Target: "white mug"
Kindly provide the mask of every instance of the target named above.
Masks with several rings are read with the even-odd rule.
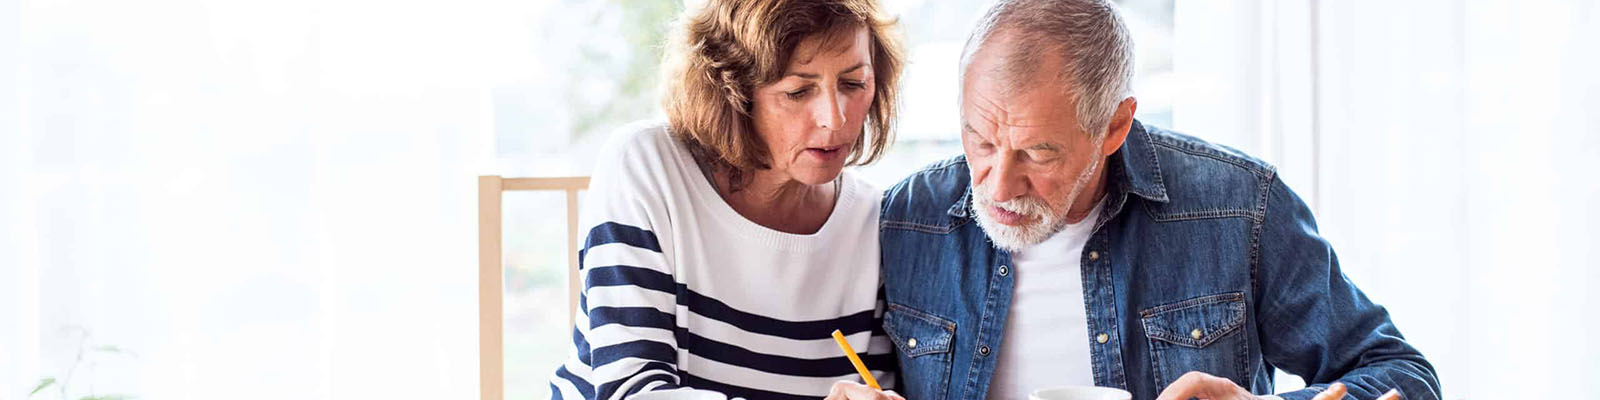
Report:
[[[641,392],[628,397],[627,400],[728,400],[728,397],[718,392],[688,388],[679,388],[670,390],[658,391]]]
[[[1064,387],[1036,390],[1029,395],[1029,400],[1131,400],[1131,393],[1118,389],[1112,388],[1085,386],[1070,386]]]

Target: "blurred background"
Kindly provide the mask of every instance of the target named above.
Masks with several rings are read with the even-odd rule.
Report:
[[[288,0],[271,2],[183,0],[0,0],[0,399],[142,398],[468,399],[477,397],[476,175],[583,176],[608,132],[626,122],[659,116],[656,91],[661,39],[684,3],[677,0]],[[1389,309],[1401,330],[1435,363],[1448,398],[1600,398],[1600,346],[1591,339],[1600,328],[1600,261],[1600,177],[1600,8],[1594,0],[1474,1],[1120,0],[1136,39],[1139,119],[1244,150],[1277,165],[1286,182],[1311,204],[1349,277]],[[506,194],[506,379],[509,398],[545,398],[547,375],[567,352],[565,202],[560,192]],[[986,0],[881,0],[898,17],[910,52],[898,139],[884,161],[857,171],[882,187],[930,162],[959,153],[955,121],[958,52]],[[1281,389],[1303,385],[1285,375]]]

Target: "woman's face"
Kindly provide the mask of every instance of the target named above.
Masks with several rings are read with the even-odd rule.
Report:
[[[830,182],[841,172],[847,157],[860,137],[867,112],[874,99],[875,87],[868,30],[861,26],[841,34],[818,34],[803,40],[796,48],[783,78],[771,84],[756,88],[753,98],[752,116],[754,128],[766,144],[772,159],[772,171],[806,184],[815,185]]]

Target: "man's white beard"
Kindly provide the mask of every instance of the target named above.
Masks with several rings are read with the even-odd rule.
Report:
[[[1044,241],[1065,228],[1068,224],[1067,215],[1100,164],[1100,160],[1096,159],[1087,166],[1077,178],[1067,197],[1066,202],[1059,207],[1055,207],[1042,198],[1023,196],[1000,202],[993,201],[991,184],[978,184],[973,186],[973,201],[978,225],[996,246],[1009,252],[1016,252]],[[1018,226],[1005,225],[994,220],[990,215],[991,207],[997,207],[1021,215],[1024,221],[1031,221]],[[1102,138],[1094,141],[1094,148],[1099,148]]]
[[[1042,242],[1061,230],[1066,226],[1065,219],[1059,214],[1045,200],[1035,197],[1020,197],[1002,202],[992,201],[992,186],[984,184],[974,185],[973,200],[977,222],[979,226],[996,246],[1006,251],[1015,252]],[[1000,223],[991,217],[991,207],[996,207],[1022,215],[1026,222],[1022,225],[1013,226]]]

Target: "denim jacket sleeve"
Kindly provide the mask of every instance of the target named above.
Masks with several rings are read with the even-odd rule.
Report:
[[[1281,181],[1273,177],[1259,234],[1260,241],[1257,278],[1256,304],[1260,304],[1259,327],[1263,355],[1270,364],[1307,379],[1308,388],[1279,395],[1288,400],[1308,399],[1336,380],[1347,384],[1349,396],[1359,399],[1373,399],[1393,388],[1398,388],[1407,400],[1440,399],[1440,387],[1433,367],[1415,348],[1405,341],[1383,307],[1373,302],[1341,272],[1337,258],[1328,242],[1319,235],[1311,210]]]

